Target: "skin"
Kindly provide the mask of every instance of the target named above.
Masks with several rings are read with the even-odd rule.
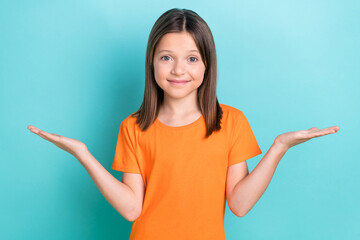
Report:
[[[283,149],[287,150],[294,146],[307,141],[313,138],[323,136],[329,134],[336,133],[340,129],[337,125],[332,127],[325,128],[323,129],[319,129],[316,127],[311,128],[307,130],[302,130],[293,132],[289,132],[281,134],[282,135],[277,136],[276,141]],[[36,134],[46,140],[53,143],[53,144],[71,154],[76,157],[83,154],[88,151],[88,150],[85,144],[75,139],[69,138],[53,133],[49,133],[42,130],[34,126],[30,125],[29,124],[28,128],[32,133]]]
[[[318,129],[317,127],[313,127],[307,130],[303,130],[292,132],[290,132],[284,133],[278,136],[275,140],[275,142],[279,145],[286,151],[292,147],[301,143],[303,143],[311,139],[329,134],[336,133],[340,128],[337,126],[332,126],[334,127],[330,127],[322,129]]]
[[[160,40],[155,50],[154,57],[154,74],[155,80],[159,87],[164,90],[164,103],[160,108],[158,117],[162,122],[166,122],[167,125],[178,126],[185,125],[195,120],[200,117],[201,112],[197,104],[197,89],[202,84],[206,68],[195,42],[192,37],[188,32],[183,32],[179,33],[169,33],[164,35]],[[168,80],[189,80],[190,82],[185,85],[179,86],[171,84]]]
[[[164,90],[164,102],[160,109],[158,117],[160,121],[172,126],[181,126],[195,121],[201,114],[200,110],[197,104],[197,88],[202,84],[205,70],[205,66],[194,40],[189,33],[185,32],[179,33],[169,33],[163,36],[155,50],[154,61],[154,73],[156,82],[160,88]],[[230,208],[233,213],[238,216],[244,216],[254,205],[259,199],[267,187],[281,158],[291,147],[305,142],[311,139],[335,133],[341,129],[337,126],[320,129],[315,127],[305,130],[287,132],[277,136],[273,144],[264,157],[252,172],[248,175],[248,169],[245,161],[238,164],[233,165],[228,168],[226,187],[226,193]],[[85,144],[75,139],[70,138],[53,133],[46,132],[29,124],[28,129],[33,133],[52,143],[60,148],[76,157],[85,166],[87,166],[87,159],[91,156]],[[175,79],[190,80],[186,85],[178,86],[170,84],[169,79]],[[107,191],[109,196],[113,191],[113,188]],[[159,52],[163,50],[171,50],[171,52]],[[109,186],[110,181],[104,185]]]
[[[305,142],[313,138],[314,138],[336,133],[339,129],[338,125],[322,129],[315,127],[305,130],[283,133],[276,137],[270,148],[250,174],[248,172],[246,161],[235,164],[228,167],[226,186],[226,196],[230,210],[238,217],[243,217],[249,212],[260,198],[267,188],[281,159],[290,148],[294,146]]]
[[[179,123],[197,119],[201,113],[197,105],[197,88],[202,84],[204,75],[206,68],[195,42],[192,37],[188,32],[182,32],[180,33],[169,33],[164,35],[159,42],[155,50],[154,59],[154,71],[155,79],[160,88],[164,89],[164,103],[159,112],[159,119],[162,118],[166,122],[173,122]],[[75,139],[69,138],[53,133],[46,132],[29,124],[28,129],[32,132],[56,145],[58,147],[68,152],[76,157],[83,155],[87,155],[88,150],[85,144]],[[167,79],[190,80],[188,84],[181,86],[176,86],[169,83]],[[167,51],[163,52],[163,50],[170,50],[171,52]]]

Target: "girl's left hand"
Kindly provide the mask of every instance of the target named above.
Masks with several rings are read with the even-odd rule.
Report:
[[[316,127],[311,128],[307,130],[302,130],[294,132],[288,132],[277,136],[274,142],[279,145],[283,147],[286,150],[296,145],[307,141],[313,138],[323,136],[329,134],[336,133],[340,128],[337,126],[321,129],[320,130]]]

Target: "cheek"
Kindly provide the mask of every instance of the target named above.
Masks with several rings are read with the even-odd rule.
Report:
[[[160,75],[159,75],[161,71],[160,70],[157,64],[154,64],[154,77],[156,82],[158,82],[160,78]]]
[[[198,80],[202,80],[204,76],[205,70],[205,68],[203,67],[199,67],[195,69],[192,72],[193,77],[197,79]]]
[[[158,64],[154,64],[154,72],[155,78],[163,78],[166,74],[167,70],[166,67],[165,67],[162,65]]]
[[[166,81],[168,73],[166,71],[168,70],[165,67],[158,64],[154,64],[154,75],[155,81],[160,88],[164,90],[166,86]]]

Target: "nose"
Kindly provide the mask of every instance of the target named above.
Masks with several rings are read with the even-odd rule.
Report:
[[[181,75],[185,73],[186,72],[186,68],[185,64],[182,63],[182,61],[175,61],[172,69],[172,73],[175,75]]]

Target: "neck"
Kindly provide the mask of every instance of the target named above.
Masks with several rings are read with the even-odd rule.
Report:
[[[160,108],[160,111],[168,115],[175,116],[183,116],[187,114],[196,112],[200,113],[201,111],[199,105],[198,107],[197,99],[197,95],[193,94],[183,98],[171,98],[165,94],[163,103]]]

